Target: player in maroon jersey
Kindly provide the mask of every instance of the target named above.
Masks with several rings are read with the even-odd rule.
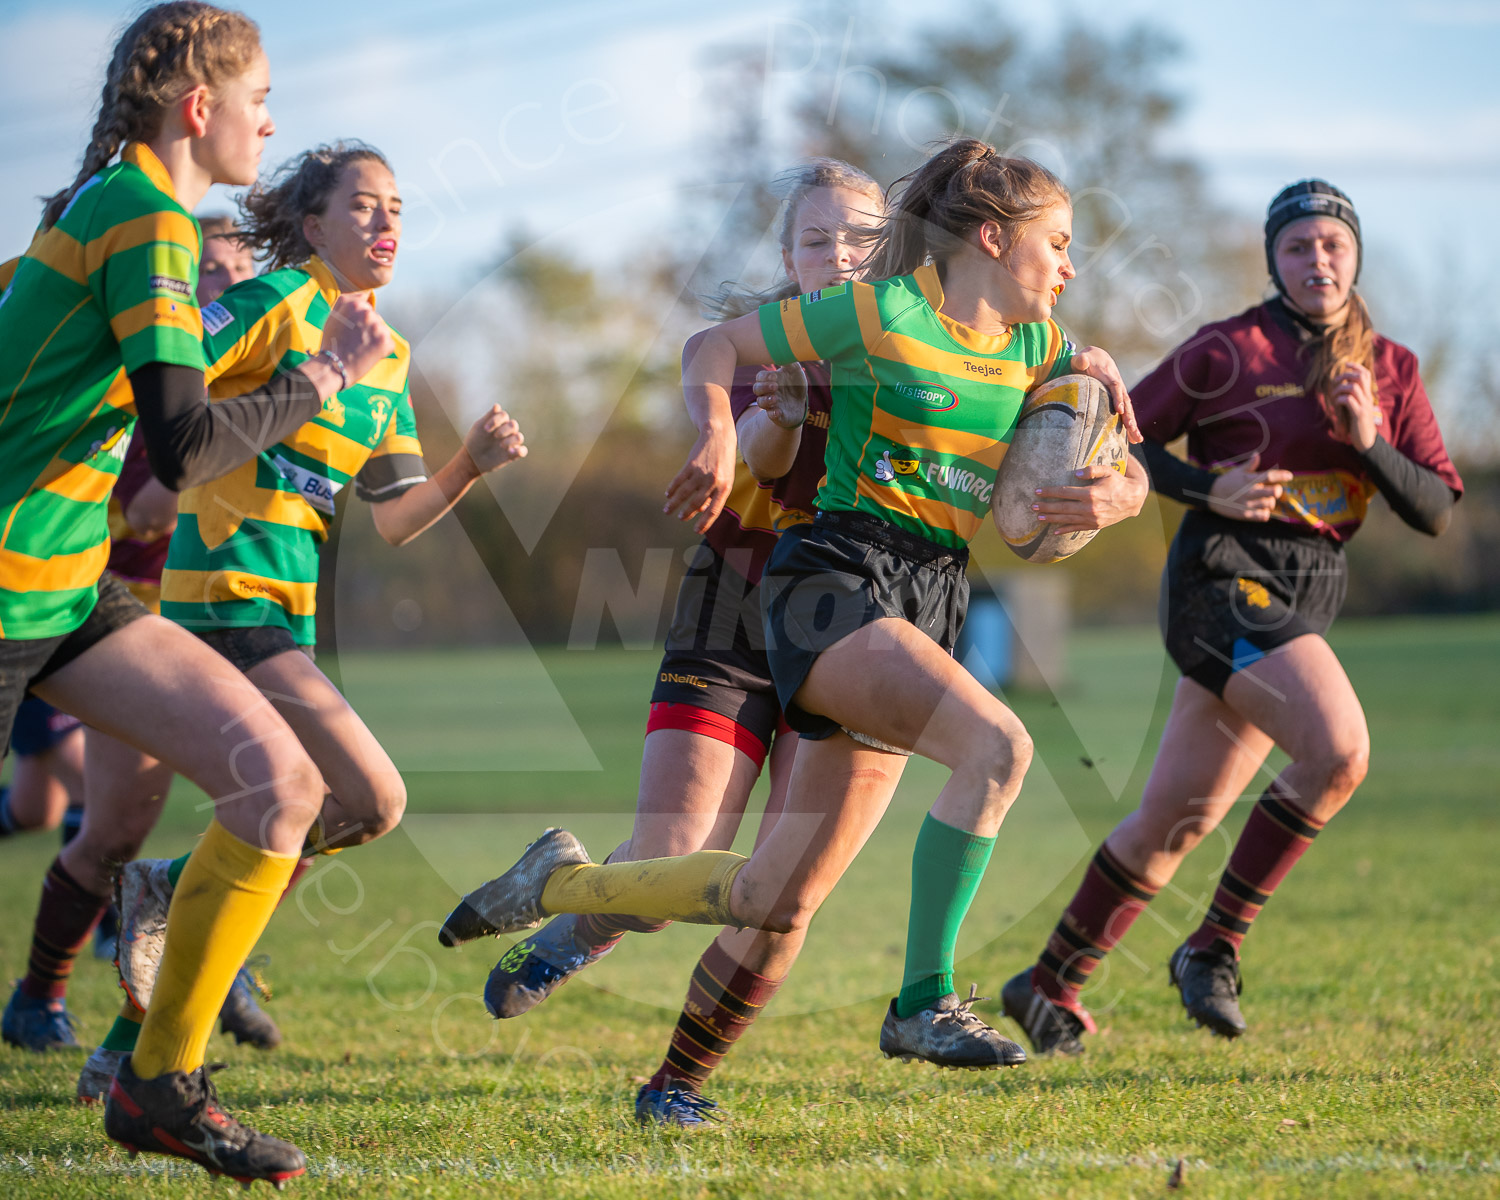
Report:
[[[741,441],[748,444],[772,418],[756,401],[783,386],[807,391],[807,420],[795,458],[777,479],[758,479],[740,462],[724,512],[708,527],[681,587],[652,697],[634,830],[612,860],[649,858],[731,847],[757,777],[769,756],[771,790],[758,842],[782,809],[797,739],[782,718],[764,647],[759,581],[766,559],[783,529],[811,521],[824,460],[831,395],[825,364],[777,372],[747,368],[737,375],[730,402]],[[714,1105],[698,1094],[706,1078],[784,980],[801,946],[802,936],[725,929],[707,950],[694,972],[686,1005],[661,1068],[641,1090],[636,1109],[642,1120],[685,1126],[701,1125]],[[877,223],[884,202],[878,184],[846,163],[824,159],[792,171],[780,236],[787,281],[767,297],[720,297],[721,316],[737,315],[764,300],[781,299],[837,284],[854,274],[871,248],[853,231]],[[485,1001],[496,1017],[515,1017],[535,1006],[567,979],[607,954],[627,931],[650,932],[665,927],[628,917],[563,915],[512,947],[491,972]],[[904,760],[887,756],[896,774]]]
[[[1347,589],[1343,545],[1358,528],[1377,490],[1406,523],[1430,536],[1442,532],[1463,485],[1448,457],[1411,351],[1375,333],[1357,290],[1362,248],[1359,220],[1347,195],[1321,180],[1305,180],[1281,191],[1267,210],[1264,247],[1277,296],[1227,320],[1202,327],[1132,390],[1154,489],[1189,506],[1168,557],[1161,610],[1166,648],[1183,673],[1141,805],[1106,838],[1036,964],[1007,983],[1002,1003],[1041,1052],[1079,1053],[1093,1023],[1079,997],[1094,967],[1249,785],[1274,744],[1292,759],[1257,800],[1200,926],[1170,958],[1170,975],[1191,1018],[1227,1039],[1244,1033],[1238,952],[1252,922],[1316,835],[1347,801],[1366,774],[1369,741],[1364,712],[1325,636]],[[1187,436],[1188,462],[1170,455],[1164,444]]]

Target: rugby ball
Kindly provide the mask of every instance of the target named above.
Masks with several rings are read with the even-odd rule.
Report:
[[[994,523],[1011,551],[1032,563],[1054,563],[1075,554],[1093,538],[1097,530],[1059,534],[1040,521],[1030,507],[1036,502],[1035,490],[1040,487],[1077,485],[1074,472],[1094,463],[1103,464],[1123,474],[1127,470],[1128,443],[1119,417],[1111,411],[1108,391],[1100,381],[1085,375],[1066,375],[1041,386],[1026,396],[1011,443],[998,471],[991,504]]]

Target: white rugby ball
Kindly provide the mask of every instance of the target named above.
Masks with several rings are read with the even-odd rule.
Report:
[[[1119,417],[1111,411],[1108,391],[1100,381],[1085,375],[1066,375],[1037,388],[1026,397],[1012,441],[998,471],[991,504],[995,525],[1011,551],[1030,563],[1051,563],[1067,558],[1090,542],[1097,530],[1060,534],[1038,519],[1032,508],[1037,487],[1078,485],[1074,472],[1094,463],[1103,464],[1123,474],[1127,470],[1128,443]]]

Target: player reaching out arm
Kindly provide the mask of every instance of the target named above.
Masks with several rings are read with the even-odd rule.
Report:
[[[1106,838],[1036,964],[1006,983],[1003,1004],[1041,1053],[1077,1054],[1094,1025],[1080,997],[1091,972],[1199,842],[1217,827],[1275,745],[1292,759],[1253,807],[1202,923],[1172,955],[1168,970],[1190,1017],[1222,1037],[1239,1037],[1247,1028],[1240,1006],[1239,950],[1260,910],[1365,776],[1370,741],[1361,704],[1324,635],[1342,605],[1347,580],[1343,545],[1357,530],[1377,489],[1406,523],[1430,535],[1440,533],[1463,487],[1444,447],[1411,352],[1375,333],[1355,285],[1361,265],[1360,226],[1350,198],[1323,180],[1305,180],[1282,191],[1268,207],[1265,254],[1277,297],[1192,335],[1135,389],[1154,489],[1190,506],[1171,547],[1163,580],[1165,646],[1182,673],[1141,805]],[[1164,444],[1186,433],[1190,463],[1171,456]]]
[[[393,334],[393,352],[326,404],[318,417],[286,436],[261,458],[211,483],[184,492],[162,579],[163,614],[193,631],[262,690],[305,747],[328,789],[309,844],[320,852],[361,844],[394,828],[405,806],[405,784],[383,748],[313,661],[318,550],[333,519],[335,496],[350,484],[371,504],[375,527],[391,544],[405,544],[449,510],[479,477],[527,454],[517,424],[497,405],[478,419],[449,463],[428,479],[408,397],[410,353],[405,339]],[[373,293],[393,278],[401,236],[400,199],[390,167],[380,152],[360,143],[342,143],[304,153],[247,196],[241,240],[267,258],[270,272],[232,288],[204,309],[210,392],[228,398],[274,374],[292,371],[318,346],[341,301],[356,296],[373,308]],[[117,1065],[134,1046],[141,1009],[151,1013],[168,913],[184,859],[130,861],[121,878],[121,978],[132,1003],[86,1068],[79,1089]],[[100,828],[130,827],[133,844],[106,847],[94,870],[134,855],[149,828],[123,815],[151,804],[122,785],[109,792],[112,811],[97,814]],[[125,754],[112,768],[121,780],[144,779],[148,771]]]
[[[1061,182],[1033,162],[1002,158],[985,144],[967,139],[948,146],[909,178],[867,267],[868,279],[784,302],[694,336],[685,352],[684,389],[701,414],[726,413],[733,371],[742,363],[829,360],[835,398],[816,518],[781,535],[765,572],[764,625],[771,673],[788,722],[801,734],[785,812],[819,815],[811,840],[803,823],[781,819],[748,859],[714,850],[646,863],[592,866],[578,841],[561,830],[546,833],[510,872],[466,897],[444,927],[447,942],[529,925],[548,912],[604,912],[801,932],[870,833],[888,802],[896,774],[886,764],[914,750],[952,771],[917,841],[906,977],[880,1035],[883,1052],[953,1066],[1014,1066],[1025,1054],[979,1020],[953,991],[952,960],[957,930],[1030,759],[1031,745],[1019,720],[950,656],[966,605],[965,544],[989,513],[988,494],[1027,390],[1081,365],[1049,313],[1068,278],[1071,207]],[[1127,395],[1103,353],[1091,351],[1082,363],[1106,380],[1128,430],[1135,430]],[[920,401],[933,383],[951,391],[957,403],[939,412]],[[877,467],[889,456],[918,466],[890,480]]]

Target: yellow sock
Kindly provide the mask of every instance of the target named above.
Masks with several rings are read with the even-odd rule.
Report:
[[[670,921],[719,925],[740,925],[730,909],[733,881],[748,860],[742,855],[721,851],[702,851],[678,857],[606,864],[586,864],[559,868],[551,874],[542,894],[542,909],[548,913],[609,913],[635,916],[651,921]]]
[[[151,1000],[131,1062],[137,1075],[145,1080],[169,1071],[193,1071],[202,1065],[213,1026],[236,974],[261,935],[287,883],[299,856],[269,853],[240,840],[214,820],[189,859],[176,888],[169,914],[165,947]]]

